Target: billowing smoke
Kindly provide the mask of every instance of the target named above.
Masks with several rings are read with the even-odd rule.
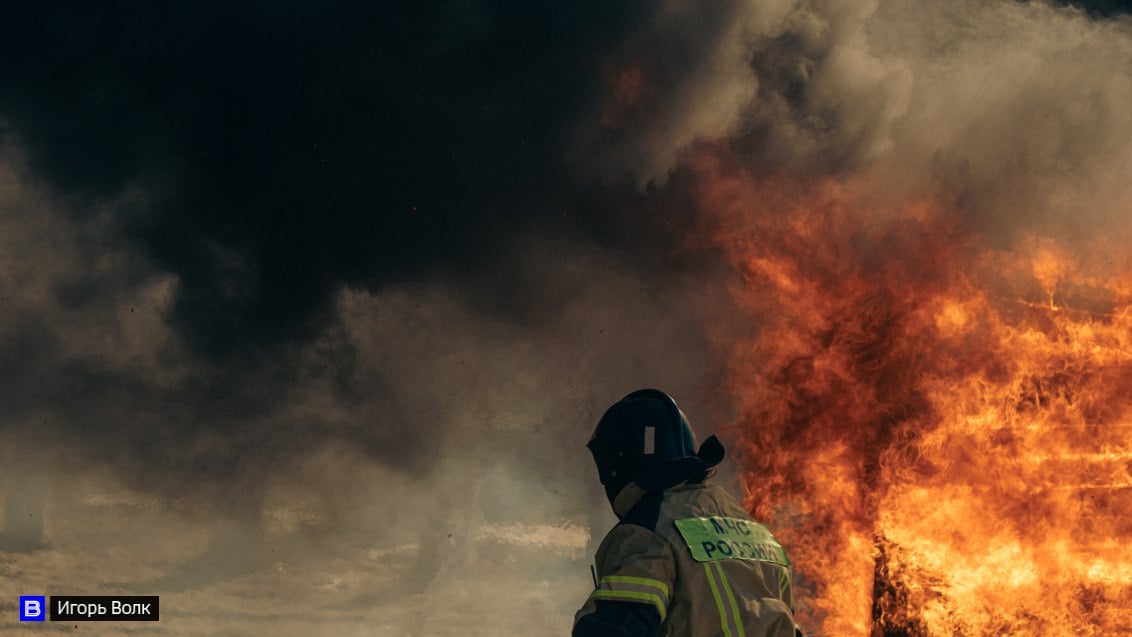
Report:
[[[1000,245],[1057,232],[1081,248],[1129,237],[1132,26],[1117,3],[1067,6],[1010,2],[743,2],[717,3],[571,3],[551,10],[522,3],[450,2],[398,6],[308,3],[136,5],[58,2],[0,10],[0,474],[5,490],[5,549],[41,550],[2,564],[22,572],[1,590],[7,597],[52,588],[178,591],[186,635],[207,613],[201,597],[234,583],[278,591],[277,599],[299,599],[299,579],[314,583],[324,621],[348,630],[434,634],[435,622],[490,634],[526,624],[559,631],[586,585],[591,536],[611,521],[581,446],[604,406],[632,389],[656,385],[672,392],[705,432],[723,426],[737,405],[717,390],[728,361],[720,349],[759,326],[737,317],[729,265],[706,239],[717,219],[701,216],[695,194],[713,158],[757,180],[775,176],[840,179],[870,193],[880,213],[904,198],[926,194],[954,204],[966,229]],[[464,620],[430,608],[431,596],[460,593],[489,575],[525,588],[532,612],[512,615],[486,591],[463,599]],[[311,634],[303,616],[273,607],[260,618],[296,634]],[[255,630],[257,618],[228,609],[223,630]],[[34,574],[37,554],[55,566]]]
[[[607,130],[584,137],[587,150],[606,159],[602,172],[629,174],[639,185],[660,184],[687,162],[697,146],[719,145],[756,178],[776,174],[876,179],[872,189],[904,197],[928,192],[959,202],[982,232],[999,237],[1023,230],[1092,238],[1099,229],[1127,232],[1128,186],[1122,176],[1132,161],[1132,148],[1124,141],[1132,125],[1132,115],[1123,106],[1132,88],[1126,72],[1130,50],[1128,18],[1094,18],[1077,8],[1036,3],[988,2],[929,4],[913,2],[857,3],[827,2],[731,3],[726,10],[671,5],[662,10],[617,55],[608,98],[598,106]]]

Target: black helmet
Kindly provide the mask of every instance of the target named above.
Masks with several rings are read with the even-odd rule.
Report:
[[[714,436],[706,440],[698,454],[695,449],[694,434],[684,414],[670,396],[656,389],[643,389],[631,393],[610,407],[601,418],[587,446],[593,454],[601,480],[611,504],[622,489],[633,481],[646,491],[662,489],[690,480],[702,480],[710,469],[723,459],[723,448]]]

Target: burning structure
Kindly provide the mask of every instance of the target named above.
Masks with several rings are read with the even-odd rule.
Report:
[[[735,433],[745,442],[747,504],[760,519],[768,520],[792,552],[801,594],[800,622],[832,635],[1126,634],[1132,627],[1132,368],[1132,281],[1127,270],[1102,270],[1072,261],[1054,241],[1034,239],[1010,251],[995,250],[947,220],[957,218],[941,205],[915,201],[879,218],[850,187],[750,181],[713,163],[705,178],[704,203],[723,213],[715,234],[743,277],[737,293],[763,324],[758,337],[735,348],[729,387],[746,408]]]

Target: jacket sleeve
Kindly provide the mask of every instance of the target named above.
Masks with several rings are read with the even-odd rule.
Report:
[[[619,524],[607,536],[597,554],[599,580],[597,586],[575,618],[573,637],[653,637],[666,617],[675,580],[675,562],[668,543],[654,532],[633,524]]]

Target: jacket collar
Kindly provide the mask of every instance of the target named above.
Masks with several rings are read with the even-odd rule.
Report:
[[[648,492],[643,489],[633,481],[622,489],[615,498],[612,504],[613,510],[618,519],[623,518]],[[692,483],[683,482],[670,488],[671,489],[679,489],[685,487],[701,487],[708,482],[706,479],[702,482]]]

